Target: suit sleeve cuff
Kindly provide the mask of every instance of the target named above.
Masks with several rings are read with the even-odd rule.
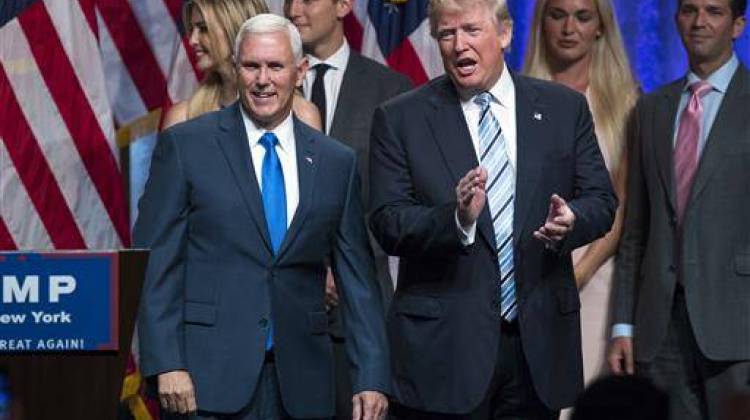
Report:
[[[473,245],[475,240],[476,228],[476,222],[472,223],[467,229],[464,229],[460,223],[458,218],[457,209],[454,213],[454,217],[455,223],[458,229],[459,234],[459,238],[463,246],[468,246]]]
[[[619,323],[612,326],[612,334],[611,338],[623,337],[627,337],[632,338],[633,336],[633,332],[634,328],[632,324]]]

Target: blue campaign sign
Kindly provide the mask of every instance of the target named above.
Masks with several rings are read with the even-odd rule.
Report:
[[[0,253],[0,336],[0,352],[89,351],[118,350],[119,293],[117,253],[68,252],[40,252],[36,253],[10,252]]]

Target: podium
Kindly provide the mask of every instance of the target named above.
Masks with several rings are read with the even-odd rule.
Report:
[[[0,268],[3,284],[0,290],[0,368],[4,370],[11,400],[11,419],[18,420],[74,419],[116,419],[125,371],[130,350],[147,258],[147,250],[121,250],[117,251],[80,251],[16,252],[0,253]],[[93,271],[74,274],[86,264],[102,260]],[[102,275],[96,268],[102,266],[110,275]],[[102,293],[111,300],[103,303],[99,297]],[[73,310],[64,309],[69,302],[74,302]],[[20,275],[9,275],[8,270],[16,270]]]

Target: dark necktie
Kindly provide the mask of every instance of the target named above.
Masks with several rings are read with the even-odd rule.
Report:
[[[266,151],[262,165],[262,197],[267,226],[274,254],[277,254],[287,229],[287,214],[285,188],[283,171],[275,147],[279,142],[275,134],[271,132],[266,132],[259,141]],[[271,324],[266,337],[266,350],[270,350],[273,346],[273,330]]]
[[[331,67],[330,65],[323,63],[319,63],[312,67],[315,71],[315,79],[312,87],[311,100],[317,107],[320,113],[322,124],[322,132],[326,132],[326,125],[327,120],[326,115],[327,111],[324,78],[325,74]]]

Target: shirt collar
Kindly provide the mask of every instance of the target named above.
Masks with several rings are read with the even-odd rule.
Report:
[[[499,103],[504,108],[510,108],[512,104],[515,91],[514,88],[514,84],[508,68],[504,62],[503,64],[502,72],[500,77],[494,85],[489,90],[493,97],[495,102]],[[473,102],[477,95],[475,95],[462,102],[464,103]]]
[[[732,78],[739,65],[739,61],[735,53],[733,53],[730,59],[718,69],[713,72],[706,80],[711,85],[713,89],[722,93],[725,93]],[[687,75],[686,85],[683,87],[683,91],[688,90],[689,86],[694,83],[702,80],[698,75],[691,71]]]
[[[244,106],[240,106],[241,111],[244,124],[251,147],[257,145],[260,141],[262,135],[269,131],[275,134],[279,141],[279,145],[282,150],[289,151],[294,147],[293,124],[292,112],[277,126],[272,130],[267,130],[257,126],[247,113]]]
[[[348,61],[350,54],[350,48],[345,38],[344,41],[340,47],[336,52],[326,59],[322,60],[308,53],[308,59],[310,68],[320,63],[325,63],[329,65],[336,70],[344,70]]]

